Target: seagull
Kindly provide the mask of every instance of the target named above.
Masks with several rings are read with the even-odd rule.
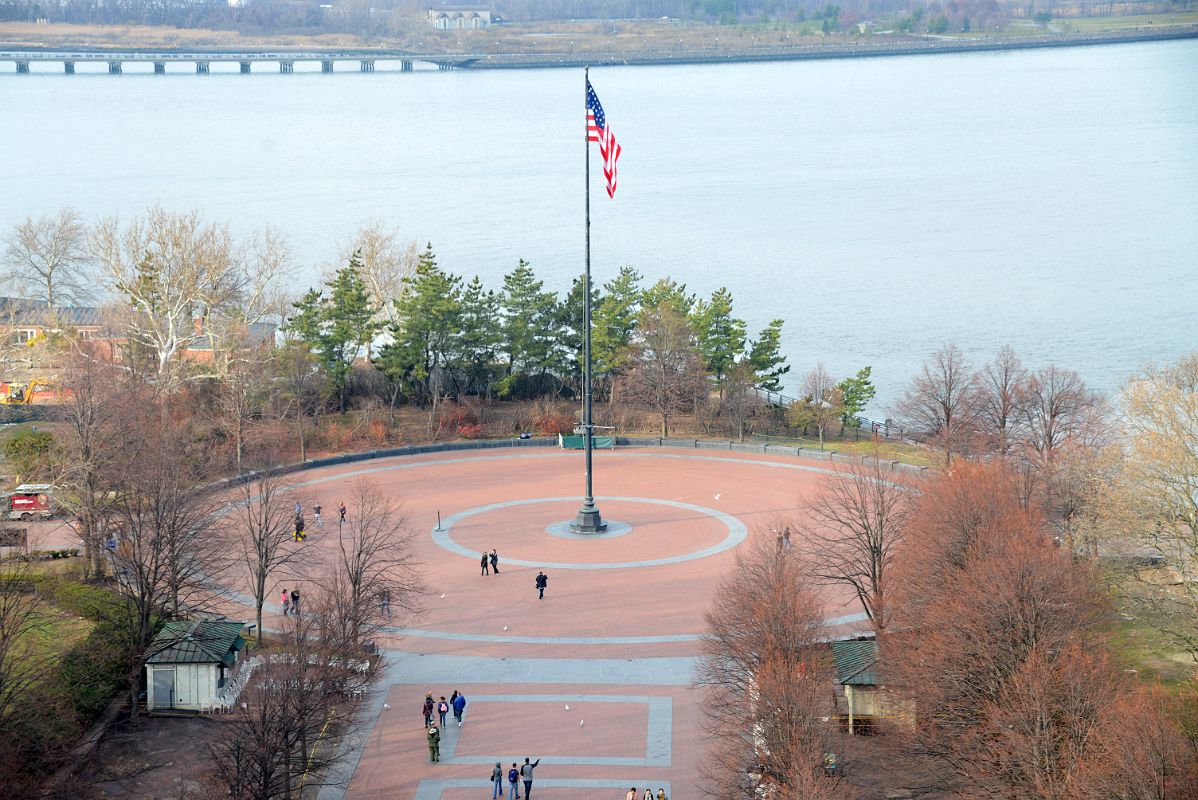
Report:
[[[507,631],[508,630],[508,626],[504,626],[503,629],[503,631]]]
[[[440,599],[443,599],[447,596],[444,593],[440,595]]]
[[[718,501],[720,500],[722,493],[722,492],[714,494],[714,498],[717,502]]]
[[[579,727],[582,727],[584,723],[584,720],[580,720],[579,725]]]
[[[391,707],[389,704],[385,703],[384,703],[383,707],[385,710],[389,710]]]
[[[570,708],[568,704],[565,705],[565,710],[568,711],[570,710]]]

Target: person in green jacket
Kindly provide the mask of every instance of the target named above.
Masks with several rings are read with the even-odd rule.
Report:
[[[439,762],[439,751],[440,733],[437,727],[434,725],[429,727],[427,736],[428,740],[429,753],[431,762]]]

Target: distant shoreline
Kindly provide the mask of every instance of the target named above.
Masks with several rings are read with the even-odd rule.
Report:
[[[180,57],[193,56],[219,61],[235,60],[237,54],[319,57],[422,61],[446,65],[455,69],[541,69],[616,66],[650,66],[872,58],[899,56],[985,52],[1194,39],[1198,37],[1198,25],[1182,25],[1080,34],[1047,34],[1020,37],[1004,36],[973,38],[924,38],[864,39],[869,44],[840,42],[768,48],[681,48],[671,51],[552,53],[482,53],[439,51],[418,51],[357,46],[335,47],[289,46],[217,47],[89,44],[85,46],[12,44],[0,43],[0,60],[19,60],[18,56],[29,55],[35,60],[52,59],[59,54],[69,61],[69,54],[87,54],[94,59],[105,55],[142,57],[148,61],[156,55]]]
[[[885,43],[864,45],[838,44],[819,46],[800,46],[770,50],[711,52],[692,51],[638,55],[616,55],[581,58],[570,56],[554,58],[507,55],[485,56],[463,67],[470,69],[522,69],[594,66],[648,66],[726,63],[741,63],[866,58],[953,53],[987,52],[1060,47],[1075,47],[1155,41],[1181,40],[1198,38],[1198,25],[1174,28],[1078,35],[1060,34],[1029,37],[997,37],[992,39],[932,41],[891,40]]]

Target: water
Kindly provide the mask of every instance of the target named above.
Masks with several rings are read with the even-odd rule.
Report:
[[[607,199],[593,154],[593,273],[601,282],[629,263],[651,278],[670,275],[703,294],[727,285],[753,331],[775,316],[786,318],[785,349],[793,367],[790,386],[818,360],[839,376],[871,363],[881,393],[872,413],[881,416],[927,353],[955,340],[978,363],[1009,342],[1032,367],[1052,362],[1078,370],[1093,385],[1109,392],[1145,361],[1168,361],[1198,345],[1198,40],[1068,49],[821,62],[600,69],[591,75],[623,150],[616,200]],[[0,229],[68,204],[90,217],[134,215],[151,203],[228,218],[239,233],[270,223],[288,233],[303,266],[301,285],[312,283],[360,222],[381,218],[411,239],[432,242],[444,267],[497,284],[522,256],[559,292],[581,270],[583,246],[582,71],[399,72],[397,63],[390,74],[177,74],[85,74],[64,77],[48,64],[30,76],[0,75]]]

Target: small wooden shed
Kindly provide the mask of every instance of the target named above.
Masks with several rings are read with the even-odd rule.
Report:
[[[887,704],[878,676],[878,648],[875,640],[832,641],[831,646],[837,674],[837,682],[842,686],[847,707],[847,719],[848,731],[851,735],[887,716]]]
[[[241,633],[246,623],[234,621],[179,621],[166,623],[151,645],[146,658],[147,710],[182,709],[201,711],[212,708],[218,693],[224,686],[236,665],[243,659],[246,642]]]

